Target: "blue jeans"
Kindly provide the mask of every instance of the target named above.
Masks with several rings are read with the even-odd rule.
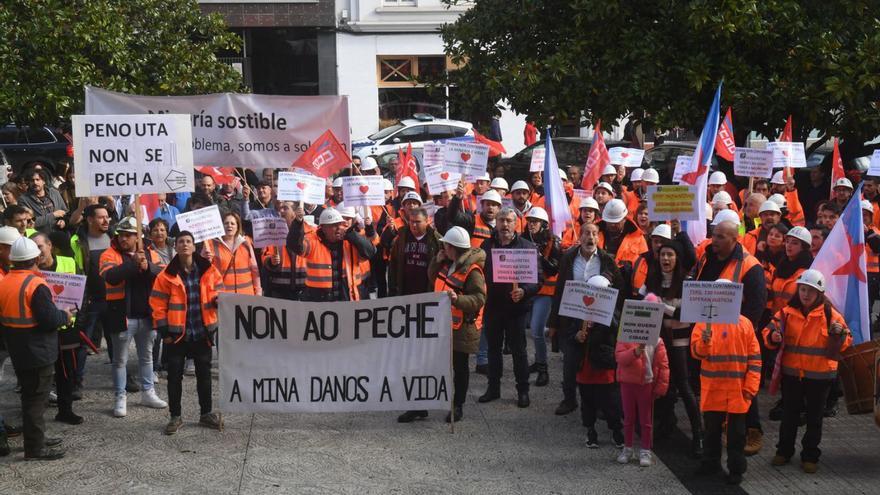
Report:
[[[154,388],[152,359],[153,343],[156,337],[156,332],[152,329],[151,318],[138,319],[128,318],[127,331],[111,335],[114,349],[113,364],[113,375],[114,387],[117,395],[125,395],[125,389],[127,373],[126,368],[130,342],[134,338],[138,356],[138,366],[141,377],[141,387],[144,392]]]
[[[530,327],[534,343],[535,363],[547,364],[547,347],[545,337],[545,327],[547,323],[551,309],[552,303],[552,296],[544,295],[538,295],[533,298],[531,312]]]
[[[485,325],[480,334],[480,338],[479,347],[478,351],[476,355],[476,365],[488,365],[488,342],[485,333]]]

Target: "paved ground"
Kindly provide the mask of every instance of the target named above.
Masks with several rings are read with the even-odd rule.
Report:
[[[662,462],[652,468],[616,465],[608,431],[600,426],[601,449],[589,450],[583,446],[584,434],[577,413],[562,418],[552,415],[558,401],[559,355],[553,355],[551,387],[532,388],[532,407],[522,411],[515,406],[512,380],[506,377],[501,400],[484,406],[475,403],[485,386],[485,378],[474,374],[464,420],[451,435],[441,412],[432,412],[428,421],[398,426],[393,415],[380,413],[311,415],[235,415],[226,417],[226,430],[222,433],[198,427],[194,377],[185,378],[184,412],[185,426],[176,436],[167,437],[161,434],[168,413],[137,406],[138,394],[129,394],[129,417],[122,419],[112,418],[109,366],[104,355],[91,358],[85,399],[74,406],[87,420],[76,428],[51,421],[55,409],[47,411],[50,433],[63,435],[69,456],[56,462],[24,462],[20,438],[12,440],[13,454],[0,460],[0,494],[99,493],[302,493],[477,493],[485,494],[596,493],[607,495],[622,493],[877,493],[880,480],[880,433],[868,416],[841,416],[828,421],[822,445],[824,454],[819,474],[806,477],[795,464],[779,469],[768,466],[778,423],[766,422],[768,447],[758,456],[751,459],[743,488],[729,491],[719,480],[696,480],[690,475],[696,464],[686,457],[687,439],[682,432],[658,447]],[[11,366],[7,359],[0,377],[0,409],[10,422],[20,424]],[[679,425],[686,424],[682,410]],[[164,382],[158,388],[165,397]]]

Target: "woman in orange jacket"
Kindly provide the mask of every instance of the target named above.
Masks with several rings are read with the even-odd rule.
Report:
[[[851,344],[852,338],[844,319],[824,295],[826,285],[823,274],[817,270],[810,269],[803,272],[797,282],[797,297],[775,315],[763,332],[764,341],[769,348],[778,349],[782,357],[777,359],[781,379],[783,415],[776,454],[771,462],[775,467],[787,464],[795,452],[795,444],[801,411],[806,407],[806,430],[802,440],[801,465],[806,474],[817,472],[820,453],[819,444],[821,440],[823,415],[827,397],[836,377],[840,353]]]
[[[225,233],[221,238],[206,240],[203,245],[201,256],[208,260],[222,274],[223,286],[219,290],[226,292],[262,296],[262,290],[258,262],[250,240],[243,235],[241,218],[236,212],[227,212],[222,215]]]

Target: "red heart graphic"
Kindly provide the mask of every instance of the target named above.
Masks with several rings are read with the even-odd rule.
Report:
[[[590,306],[595,300],[595,298],[591,296],[583,296],[583,301],[585,305],[586,306]]]
[[[783,156],[787,157],[789,156],[789,152],[786,150],[782,150],[782,152]]]
[[[303,190],[305,189],[306,185],[304,182],[297,182],[296,185],[298,189]]]
[[[367,185],[361,185],[358,189],[362,192],[360,193],[366,194],[369,189],[369,186]]]
[[[471,157],[471,154],[469,153],[462,153],[460,154],[462,161],[467,162],[468,162]]]
[[[621,157],[623,158],[627,158],[629,155],[630,154],[626,152],[622,152],[624,153],[621,153]]]
[[[53,285],[52,288],[54,294],[58,295],[62,293],[64,291],[65,287],[62,285]]]
[[[441,179],[443,180],[447,180],[449,176],[449,173],[447,172],[442,172],[440,175]]]

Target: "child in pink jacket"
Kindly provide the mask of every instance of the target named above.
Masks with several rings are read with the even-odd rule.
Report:
[[[653,400],[666,394],[669,382],[669,367],[666,350],[661,338],[654,347],[643,344],[623,343],[617,342],[615,352],[617,367],[617,379],[620,385],[621,400],[624,414],[624,447],[617,458],[618,463],[627,464],[633,456],[633,441],[634,425],[638,414],[640,426],[641,449],[639,456],[639,466],[647,467],[654,463],[651,451],[652,446]]]

